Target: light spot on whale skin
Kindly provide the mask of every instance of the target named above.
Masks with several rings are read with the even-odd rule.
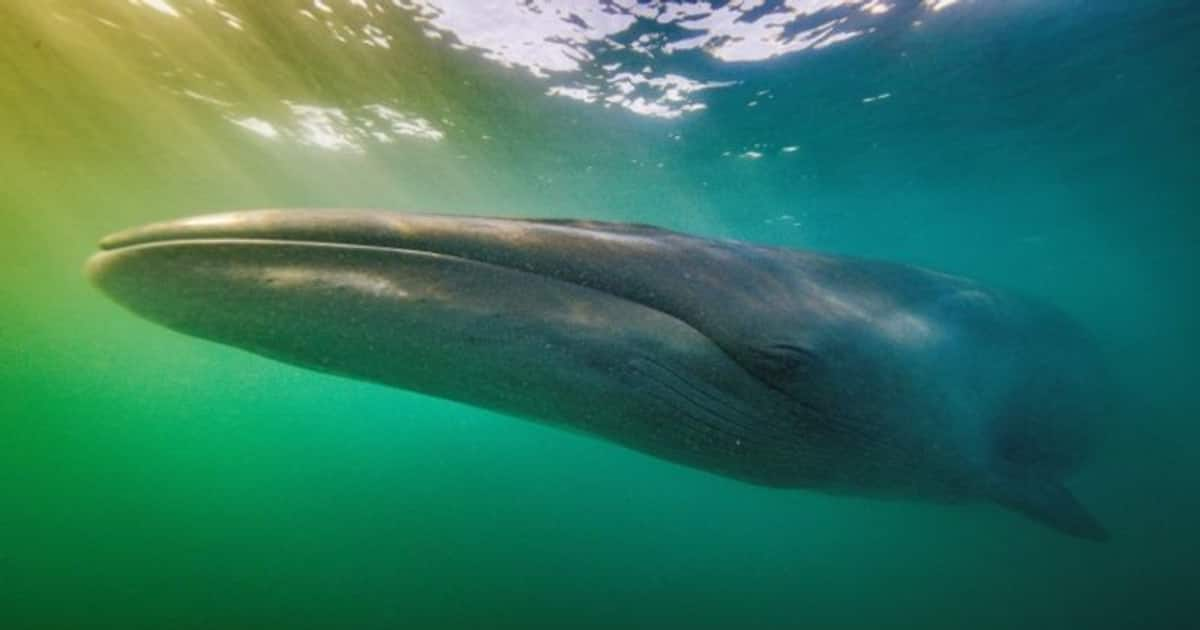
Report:
[[[237,213],[226,213],[224,214],[217,214],[200,216],[178,221],[177,224],[181,227],[208,227],[229,226],[245,222],[244,216]]]
[[[827,313],[834,319],[856,320],[873,329],[881,336],[896,343],[911,345],[917,345],[936,341],[941,328],[929,319],[919,315],[889,300],[868,296],[848,297],[815,285],[811,285],[808,292],[815,299],[809,307],[815,312]]]
[[[317,270],[296,266],[273,266],[269,267],[237,267],[229,270],[228,274],[231,278],[242,281],[247,280],[280,288],[310,287],[328,289],[347,289],[381,298],[403,299],[411,297],[409,291],[384,277],[374,274],[348,270]]]
[[[936,330],[926,318],[920,317],[908,312],[899,312],[893,315],[879,320],[877,328],[888,338],[898,343],[914,345],[931,340]]]

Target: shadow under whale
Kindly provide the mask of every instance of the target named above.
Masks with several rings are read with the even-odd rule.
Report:
[[[203,216],[144,226],[108,236],[86,266],[91,282],[134,313],[176,330],[304,367],[404,388],[581,431],[699,469],[769,486],[955,502],[992,501],[1073,536],[1102,541],[1108,533],[1062,483],[1090,453],[1096,419],[1104,413],[1105,376],[1093,344],[1076,324],[1049,306],[957,277],[899,264],[698,238],[649,226],[585,221],[508,219],[340,210],[261,210]]]

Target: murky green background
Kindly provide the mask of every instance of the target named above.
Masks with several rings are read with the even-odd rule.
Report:
[[[1197,318],[1200,19],[1179,2],[895,2],[861,37],[755,61],[727,61],[697,48],[643,59],[630,50],[610,52],[576,74],[500,65],[445,31],[433,39],[427,12],[381,2],[121,1],[6,0],[0,11],[0,628],[464,627],[1183,628],[1195,623],[1197,546]],[[913,262],[1037,294],[1075,315],[1101,338],[1127,401],[1095,462],[1073,486],[1115,535],[1105,546],[1071,540],[990,506],[948,507],[766,490],[678,467],[615,446],[420,395],[314,374],[173,333],[132,317],[88,286],[79,269],[101,235],[126,226],[211,210],[292,206],[373,207],[481,214],[635,220],[704,234]],[[646,64],[708,82],[738,82],[659,100],[660,106],[705,105],[672,117],[547,94],[548,88],[624,55],[626,68]],[[667,26],[645,19],[611,38],[624,43]],[[385,32],[387,46],[363,42]]]

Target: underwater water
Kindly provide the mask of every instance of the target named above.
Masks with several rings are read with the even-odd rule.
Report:
[[[0,628],[469,627],[910,628],[1193,628],[1200,513],[1197,488],[1200,225],[1200,16],[1182,2],[814,0],[718,2],[383,0],[7,0],[0,13]],[[179,334],[137,318],[89,286],[80,268],[104,234],[135,225],[210,211],[273,207],[376,208],[515,217],[585,218],[648,223],[701,235],[911,263],[973,278],[1049,301],[1083,324],[1099,342],[1122,401],[1112,417],[1097,418],[1100,448],[1070,486],[1113,534],[1106,544],[1075,540],[989,504],[954,506],[762,488],[692,470],[608,443],[456,403],[301,369]]]

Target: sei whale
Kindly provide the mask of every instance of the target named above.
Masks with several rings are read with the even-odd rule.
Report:
[[[1101,541],[1108,534],[1063,483],[1087,458],[1108,389],[1097,350],[1079,326],[1051,307],[970,280],[906,265],[701,238],[648,226],[587,221],[509,219],[341,210],[257,210],[196,217],[135,228],[106,237],[85,270],[94,284],[129,310],[164,326],[306,368],[409,389],[583,432],[681,464],[765,486],[952,502],[993,502],[1070,535]]]

